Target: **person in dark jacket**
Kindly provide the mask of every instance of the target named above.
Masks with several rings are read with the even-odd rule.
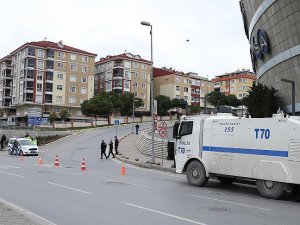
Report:
[[[1,149],[3,149],[5,141],[6,141],[6,137],[4,133],[1,138]]]
[[[116,135],[115,138],[114,144],[116,155],[120,154],[118,152],[119,141]]]
[[[109,153],[107,157],[108,159],[111,153],[114,159],[115,157],[115,156],[113,152],[113,144],[112,140],[110,140],[109,147]]]
[[[107,158],[106,152],[107,144],[103,141],[105,140],[102,140],[101,145],[101,159],[103,159],[103,154],[107,160]]]
[[[137,123],[135,127],[136,129],[136,135],[138,135],[139,127],[140,127],[138,123]]]

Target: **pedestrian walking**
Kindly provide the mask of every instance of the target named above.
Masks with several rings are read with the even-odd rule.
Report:
[[[139,128],[139,124],[137,123],[135,127],[136,129],[136,135],[138,135]]]
[[[107,160],[107,158],[106,152],[107,144],[103,141],[105,140],[102,140],[101,145],[101,159],[103,159],[103,154]]]
[[[5,141],[6,141],[6,137],[4,133],[1,138],[1,149],[3,149]]]
[[[118,152],[119,141],[116,135],[115,138],[114,144],[116,155],[120,154]]]
[[[109,147],[109,153],[107,157],[108,159],[111,153],[114,159],[115,157],[115,156],[113,152],[113,144],[112,140],[110,140]]]

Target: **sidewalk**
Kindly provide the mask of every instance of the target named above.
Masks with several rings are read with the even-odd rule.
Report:
[[[127,163],[141,167],[145,168],[154,169],[170,172],[175,173],[175,168],[171,166],[175,165],[174,164],[174,160],[168,160],[155,157],[155,163],[157,164],[151,164],[151,157],[141,153],[136,147],[136,143],[139,136],[139,135],[134,134],[130,134],[120,139],[119,149],[118,150],[121,155],[117,155],[116,158],[121,161]]]

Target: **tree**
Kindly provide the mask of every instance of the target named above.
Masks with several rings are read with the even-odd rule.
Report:
[[[193,114],[197,114],[201,112],[201,107],[199,106],[191,106],[191,113]]]
[[[226,105],[231,106],[237,107],[237,106],[241,105],[241,101],[238,99],[237,98],[235,95],[229,94],[231,95],[226,96]]]
[[[67,110],[62,110],[59,114],[60,117],[62,121],[65,121],[69,116],[69,114]]]
[[[171,100],[168,96],[163,95],[159,95],[155,98],[157,101],[157,114],[160,116],[164,116],[168,115],[168,110],[172,107]]]
[[[52,112],[49,116],[49,120],[51,124],[52,122],[57,120],[58,118],[58,116],[56,112]]]
[[[103,115],[108,116],[113,110],[118,111],[120,111],[122,115],[125,115],[132,114],[133,98],[133,93],[125,93],[121,95],[118,94],[114,92],[101,92],[100,94],[96,95],[89,100],[85,100],[81,105],[81,109],[84,115],[93,115],[96,117],[99,115]],[[142,106],[143,102],[140,98],[135,98],[135,108]]]
[[[248,96],[243,98],[243,103],[247,106],[248,110],[248,112],[252,117],[256,118],[271,117],[273,113],[276,113],[279,107],[279,99],[276,95],[277,91],[273,88],[269,88],[265,85],[260,84],[259,82],[257,85],[255,81],[252,86],[248,92]]]
[[[177,109],[176,110],[177,115],[177,119],[179,119],[180,115],[179,110],[182,109],[186,109],[187,107],[187,102],[183,99],[179,99],[175,98],[171,100],[172,109],[173,108]]]
[[[207,101],[209,103],[215,107],[219,107],[221,105],[226,105],[227,100],[225,99],[227,99],[225,94],[219,91],[213,91],[211,92],[206,95]]]

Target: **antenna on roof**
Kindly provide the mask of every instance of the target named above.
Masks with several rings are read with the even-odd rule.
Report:
[[[127,51],[125,48],[124,52],[126,53]]]
[[[63,41],[61,40],[57,43],[58,47],[63,48],[64,46],[63,45]]]
[[[48,40],[47,39],[47,37],[44,37],[44,41]]]

